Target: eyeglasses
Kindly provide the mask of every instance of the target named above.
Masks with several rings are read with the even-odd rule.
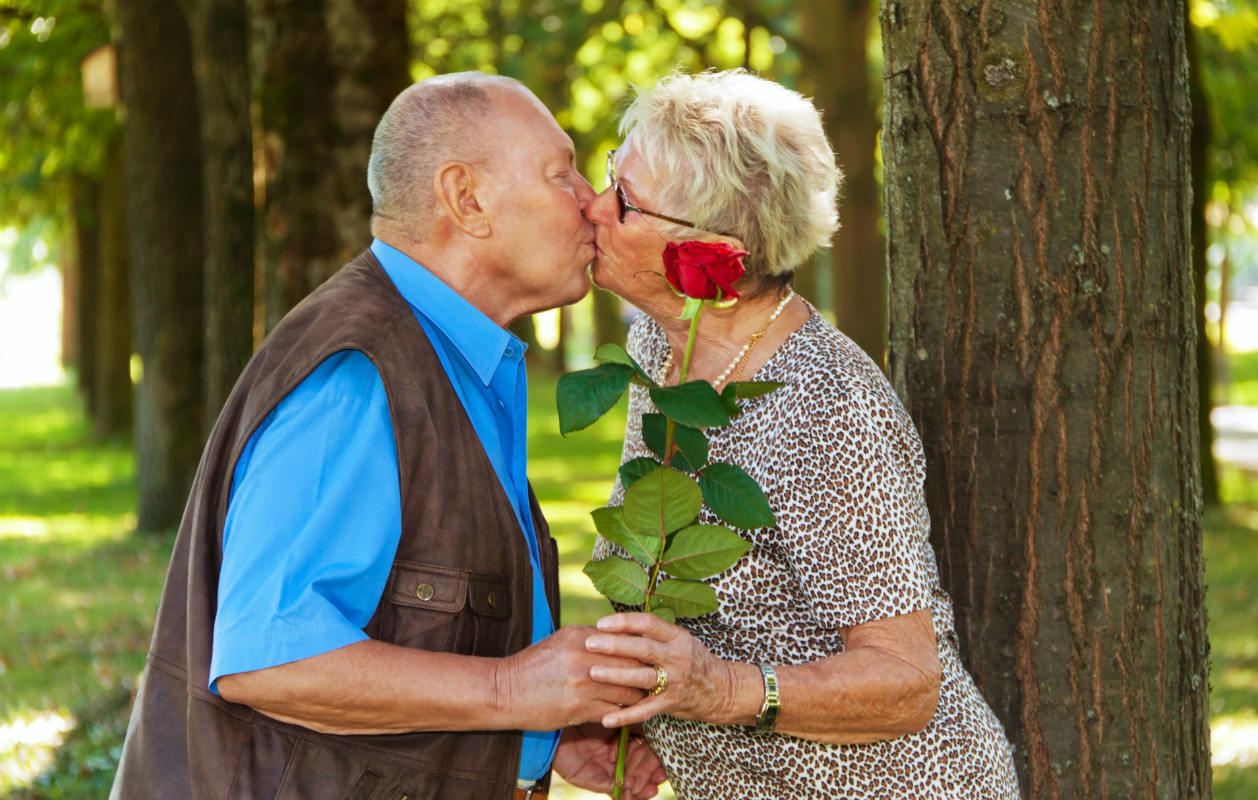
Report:
[[[625,223],[628,211],[633,211],[684,226],[701,230],[703,229],[691,222],[644,209],[630,203],[624,191],[619,184],[616,178],[614,156],[617,151],[613,149],[608,151],[606,165],[606,176],[608,184],[613,190],[617,200],[620,223]]]

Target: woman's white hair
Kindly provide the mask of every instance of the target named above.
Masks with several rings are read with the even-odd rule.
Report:
[[[787,274],[829,243],[838,226],[836,200],[842,176],[822,126],[820,113],[809,99],[780,85],[739,69],[693,75],[676,73],[663,79],[652,89],[640,90],[621,120],[621,134],[638,153],[660,192],[656,202],[661,212],[688,219],[703,229],[740,237],[750,254],[743,260],[749,276],[761,278]]]
[[[487,150],[484,126],[495,105],[488,89],[492,86],[524,87],[513,78],[473,72],[434,76],[414,84],[396,97],[375,129],[367,173],[368,186],[373,200],[373,232],[383,219],[404,225],[416,237],[422,239],[427,232],[436,204],[433,183],[437,167],[449,160],[482,160],[493,157]]]

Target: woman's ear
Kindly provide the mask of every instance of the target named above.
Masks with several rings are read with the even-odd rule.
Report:
[[[487,238],[491,231],[490,220],[477,195],[483,185],[475,168],[467,163],[454,161],[440,165],[434,177],[434,188],[439,204],[454,226],[463,233],[476,238]]]

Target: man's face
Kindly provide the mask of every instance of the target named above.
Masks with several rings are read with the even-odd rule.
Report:
[[[575,302],[588,292],[587,267],[595,255],[593,226],[582,213],[595,194],[576,168],[573,144],[540,102],[525,90],[512,87],[495,87],[495,116],[487,122],[486,137],[493,137],[493,162],[487,173],[493,235],[497,243],[504,290],[514,293],[512,307],[525,314]]]

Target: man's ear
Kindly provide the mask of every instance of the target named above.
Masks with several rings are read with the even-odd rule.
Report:
[[[454,161],[440,165],[434,177],[434,188],[440,205],[453,225],[462,232],[476,238],[487,238],[491,231],[490,221],[476,193],[484,186],[478,172],[470,164]]]

